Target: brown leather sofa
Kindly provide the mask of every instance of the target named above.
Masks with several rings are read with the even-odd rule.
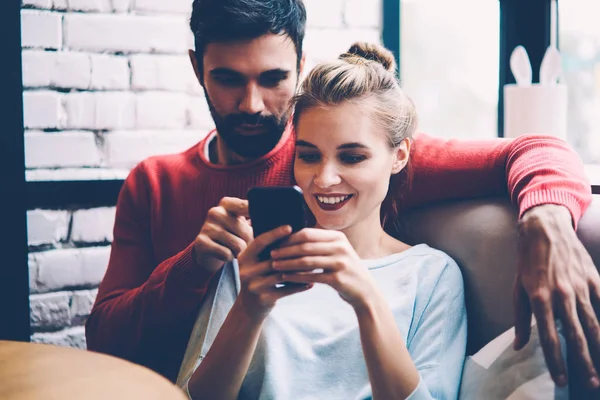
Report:
[[[468,320],[468,354],[473,354],[491,340],[514,325],[513,313],[512,288],[515,274],[517,235],[517,209],[506,199],[484,199],[483,200],[451,202],[432,205],[415,210],[405,218],[403,230],[407,232],[407,239],[413,243],[426,243],[447,253],[455,259],[460,266],[465,280],[465,290]],[[591,256],[596,266],[600,269],[600,195],[594,195],[593,202],[579,223],[577,234]]]

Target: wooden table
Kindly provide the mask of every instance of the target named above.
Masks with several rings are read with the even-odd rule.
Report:
[[[148,369],[117,358],[84,350],[48,345],[19,342],[0,341],[0,400],[28,400],[32,399],[55,400],[87,399],[92,400],[119,400],[123,399],[134,400],[140,399],[149,400],[182,400],[187,398],[182,391],[162,376]]]

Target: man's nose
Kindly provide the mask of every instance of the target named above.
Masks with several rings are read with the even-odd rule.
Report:
[[[262,98],[262,94],[260,90],[255,83],[249,83],[246,87],[244,92],[243,97],[240,101],[238,108],[240,112],[250,115],[253,115],[261,113],[264,111],[264,103]]]
[[[337,185],[341,183],[341,179],[335,167],[332,163],[323,163],[320,167],[315,177],[314,182],[318,187],[322,188],[326,188]]]

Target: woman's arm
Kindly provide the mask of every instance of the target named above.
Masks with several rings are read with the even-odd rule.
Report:
[[[363,352],[366,362],[374,400],[385,399],[404,399],[414,392],[420,382],[420,377],[404,341],[398,329],[392,312],[385,300],[377,296],[365,307],[355,308],[358,319]]]
[[[257,318],[246,312],[237,300],[231,309],[206,356],[191,377],[187,386],[191,399],[237,399],[244,378],[247,372],[259,338],[264,318],[260,317]]]
[[[415,305],[415,313],[408,337],[408,343],[404,343],[396,324],[392,313],[385,300],[376,299],[364,309],[355,308],[359,321],[363,350],[369,373],[374,399],[407,398],[412,400],[431,399],[457,399],[466,347],[466,315],[464,301],[462,276],[458,267],[454,262],[435,257],[434,262],[444,262],[444,266],[437,265],[429,267],[428,272],[439,275],[438,279],[428,279],[420,286]]]
[[[234,303],[208,352],[198,367],[193,373],[187,385],[188,393],[192,399],[237,399],[244,379],[255,351],[264,321],[278,300],[283,297],[310,289],[313,285],[301,285],[276,288],[277,284],[284,282],[280,274],[273,273],[271,261],[259,261],[259,254],[269,245],[288,236],[291,232],[291,227],[284,226],[261,235],[251,242],[239,256],[240,291]]]

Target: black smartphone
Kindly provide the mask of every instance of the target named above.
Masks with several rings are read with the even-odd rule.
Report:
[[[288,225],[292,227],[292,233],[297,232],[306,227],[307,221],[306,214],[306,208],[302,190],[296,186],[288,187],[263,186],[251,188],[246,195],[249,203],[249,212],[252,226],[255,237],[281,226]],[[262,252],[258,257],[263,261],[270,259],[270,251],[277,247],[278,243],[274,243]]]

